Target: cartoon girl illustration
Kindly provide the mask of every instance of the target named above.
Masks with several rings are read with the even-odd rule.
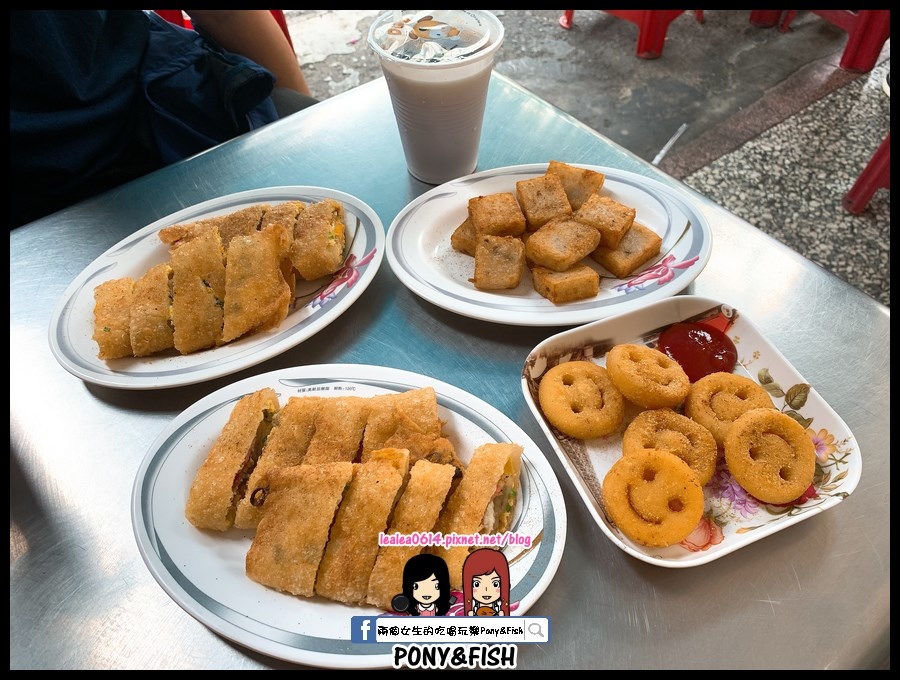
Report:
[[[509,616],[509,569],[507,559],[501,551],[485,548],[470,553],[463,564],[463,584],[465,611],[468,616]]]
[[[449,569],[445,561],[437,555],[422,553],[411,557],[405,564],[403,574],[403,594],[407,603],[406,612],[413,616],[446,616],[451,604]]]

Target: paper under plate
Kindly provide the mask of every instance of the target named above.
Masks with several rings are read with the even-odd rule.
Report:
[[[139,550],[151,573],[172,599],[199,621],[226,638],[267,655],[294,662],[333,668],[362,668],[391,667],[391,644],[351,644],[350,616],[381,614],[376,608],[349,606],[319,598],[301,598],[277,592],[250,580],[244,573],[244,560],[252,539],[253,531],[205,532],[194,528],[183,516],[190,485],[208,450],[226,422],[237,398],[265,387],[273,387],[283,405],[289,397],[310,394],[318,396],[358,395],[364,397],[430,386],[436,390],[444,431],[465,463],[477,445],[492,442],[512,442],[524,446],[520,499],[510,532],[533,536],[532,548],[508,547],[504,548],[510,567],[511,601],[518,616],[528,611],[552,580],[562,555],[566,537],[566,511],[558,481],[542,451],[515,423],[487,403],[451,385],[418,374],[376,366],[341,364],[291,368],[251,377],[214,392],[182,412],[154,442],[138,470],[132,494],[132,522]]]
[[[372,208],[349,194],[326,188],[306,186],[284,186],[252,190],[223,196],[181,210],[155,222],[124,239],[97,258],[67,288],[51,318],[49,337],[52,353],[65,369],[87,382],[118,388],[139,390],[175,387],[217,378],[249,367],[280,354],[309,338],[335,320],[353,304],[372,281],[383,259],[385,238],[383,225]],[[93,339],[94,288],[103,281],[125,276],[138,277],[151,267],[168,260],[168,248],[158,239],[157,232],[166,226],[232,212],[257,203],[275,204],[291,200],[313,203],[329,197],[341,202],[345,208],[347,245],[344,266],[332,278],[298,283],[295,302],[286,318],[277,328],[253,334],[217,348],[179,356],[174,350],[149,357],[119,359],[107,362],[97,358],[98,348]]]
[[[436,305],[462,315],[483,320],[522,326],[542,326],[582,324],[635,309],[678,293],[691,283],[707,264],[711,253],[712,235],[707,221],[686,193],[644,176],[614,168],[577,164],[572,164],[604,173],[605,180],[600,193],[636,209],[636,220],[654,230],[662,239],[660,256],[628,279],[618,279],[588,258],[583,261],[601,273],[601,290],[595,298],[556,305],[537,293],[527,272],[518,288],[506,291],[478,291],[469,280],[474,275],[474,258],[452,249],[450,242],[451,233],[466,219],[469,198],[501,192],[515,192],[515,182],[544,174],[548,164],[530,164],[488,170],[454,180],[430,190],[407,205],[392,222],[387,235],[387,260],[398,278],[413,292]]]
[[[525,360],[521,385],[525,399],[599,527],[617,547],[643,561],[663,567],[689,567],[707,563],[831,508],[849,496],[860,480],[862,463],[857,442],[847,426],[811,385],[805,400],[794,397],[789,405],[785,405],[786,394],[801,393],[806,381],[777,349],[736,309],[718,301],[695,296],[679,296],[656,303],[638,311],[557,334],[535,347]],[[738,364],[734,371],[766,385],[776,407],[802,420],[817,449],[815,484],[818,496],[798,506],[780,507],[759,503],[740,488],[721,463],[709,484],[704,488],[705,512],[698,529],[683,543],[665,548],[648,548],[626,538],[605,514],[601,498],[601,483],[608,470],[621,456],[622,433],[637,411],[633,410],[618,431],[606,437],[585,441],[564,437],[544,419],[536,396],[540,378],[549,367],[573,359],[587,359],[604,366],[606,353],[614,344],[633,343],[655,346],[660,332],[675,322],[689,320],[699,321],[717,318],[738,349]]]

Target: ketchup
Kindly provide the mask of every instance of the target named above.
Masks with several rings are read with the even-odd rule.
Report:
[[[678,322],[665,329],[659,336],[658,349],[679,363],[685,371],[692,383],[709,374],[717,372],[731,373],[737,361],[736,347],[728,336],[718,329],[710,325],[692,322]]]

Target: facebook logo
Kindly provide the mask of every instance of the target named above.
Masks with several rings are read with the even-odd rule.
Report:
[[[351,619],[351,642],[356,643],[376,643],[376,635],[377,617],[352,616]]]

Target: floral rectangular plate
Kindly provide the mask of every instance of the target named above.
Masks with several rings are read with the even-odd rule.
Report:
[[[851,494],[861,477],[861,456],[855,439],[845,423],[793,367],[737,309],[711,299],[694,296],[675,296],[634,311],[572,329],[548,338],[530,352],[523,367],[521,388],[528,404],[599,527],[623,551],[643,561],[663,567],[680,568],[704,564],[831,508]],[[817,456],[814,484],[816,495],[802,503],[786,507],[764,504],[753,498],[735,482],[721,458],[713,479],[704,487],[705,509],[700,524],[683,542],[666,548],[648,548],[629,539],[611,522],[604,509],[601,494],[602,479],[621,454],[622,433],[638,411],[635,407],[626,408],[626,419],[617,431],[602,438],[583,440],[567,437],[551,426],[540,410],[537,397],[540,378],[549,367],[574,359],[586,359],[604,366],[606,352],[615,344],[634,343],[655,347],[661,330],[678,321],[710,322],[725,331],[738,349],[738,363],[733,371],[747,376],[764,386],[777,408],[801,422],[814,442]]]

